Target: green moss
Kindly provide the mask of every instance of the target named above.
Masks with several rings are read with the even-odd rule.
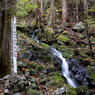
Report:
[[[57,38],[58,43],[64,42],[62,43],[68,43],[69,42],[69,38],[63,35],[59,35]]]
[[[88,70],[90,77],[95,84],[95,66],[88,66]]]
[[[41,42],[41,46],[48,50],[50,50],[50,48],[48,44],[42,43]]]
[[[49,70],[49,71],[54,72],[58,70],[54,67],[51,67],[50,65]]]
[[[66,93],[70,95],[77,95],[75,88],[70,85],[67,85],[66,83]],[[80,95],[81,95],[81,94],[80,93]]]
[[[85,54],[81,54],[80,56],[86,58],[89,56]]]
[[[55,33],[54,32],[52,29],[52,28],[47,27],[46,26],[44,30],[46,31],[46,35],[49,36]]]
[[[36,68],[37,64],[35,63],[29,63],[28,66],[29,64],[30,68]]]
[[[52,74],[51,72],[51,76],[64,76],[62,74],[57,72],[53,72]]]
[[[84,66],[90,65],[90,63],[89,59],[85,58],[81,58],[82,64],[86,65]]]
[[[55,81],[56,81],[57,84],[62,84],[64,86],[65,81],[64,80],[61,76],[53,76],[52,80]]]
[[[37,70],[42,72],[44,69],[45,68],[41,65],[38,65],[36,69],[37,69]]]
[[[76,88],[75,87],[77,94],[78,95],[89,95],[89,90],[86,86],[82,85],[84,86],[80,86]],[[73,95],[73,94],[72,93],[72,95]]]
[[[39,95],[40,94],[39,90],[36,90],[29,88],[27,92],[27,95]]]
[[[34,69],[30,69],[30,75],[32,76],[36,75],[36,71]]]

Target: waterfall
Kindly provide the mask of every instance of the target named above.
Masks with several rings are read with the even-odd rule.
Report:
[[[63,76],[67,79],[68,84],[72,85],[74,88],[77,87],[75,83],[70,77],[70,73],[68,65],[68,63],[67,63],[65,58],[63,57],[61,52],[56,50],[56,49],[51,46],[50,47],[51,51],[53,54],[53,55],[58,57],[62,62],[62,72]]]

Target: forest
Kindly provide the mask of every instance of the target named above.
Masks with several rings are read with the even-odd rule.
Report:
[[[95,0],[0,0],[0,95],[95,95]]]

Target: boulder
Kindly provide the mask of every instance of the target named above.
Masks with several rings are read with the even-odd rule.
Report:
[[[80,22],[78,23],[74,26],[72,30],[76,32],[81,32],[85,31],[86,27],[84,23]]]
[[[38,90],[36,90],[29,88],[26,94],[27,95],[40,95],[40,91]]]
[[[89,95],[89,90],[86,86],[82,85],[83,86],[80,86],[76,88],[75,89],[77,93],[76,95]]]
[[[29,86],[29,88],[34,89],[36,89],[37,91],[38,87],[35,83],[31,83]]]
[[[34,69],[30,69],[30,75],[32,76],[36,75],[36,71]]]
[[[45,83],[50,81],[50,78],[48,77],[44,77],[44,78],[40,80],[41,85],[42,84],[46,84]]]
[[[25,82],[22,80],[20,81],[14,86],[13,91],[14,93],[23,91],[25,87]]]

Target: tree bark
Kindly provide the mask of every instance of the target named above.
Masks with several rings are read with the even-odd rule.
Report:
[[[88,13],[88,7],[87,0],[84,0],[84,14],[87,15]]]
[[[78,0],[76,0],[76,18],[78,21]]]
[[[8,74],[11,74],[11,16],[15,15],[16,14],[15,10],[16,12],[16,0],[0,0],[0,77],[2,77]]]
[[[67,0],[62,0],[62,20],[64,21],[68,21],[68,13],[67,4]]]
[[[41,0],[41,19],[43,16],[43,0]]]

